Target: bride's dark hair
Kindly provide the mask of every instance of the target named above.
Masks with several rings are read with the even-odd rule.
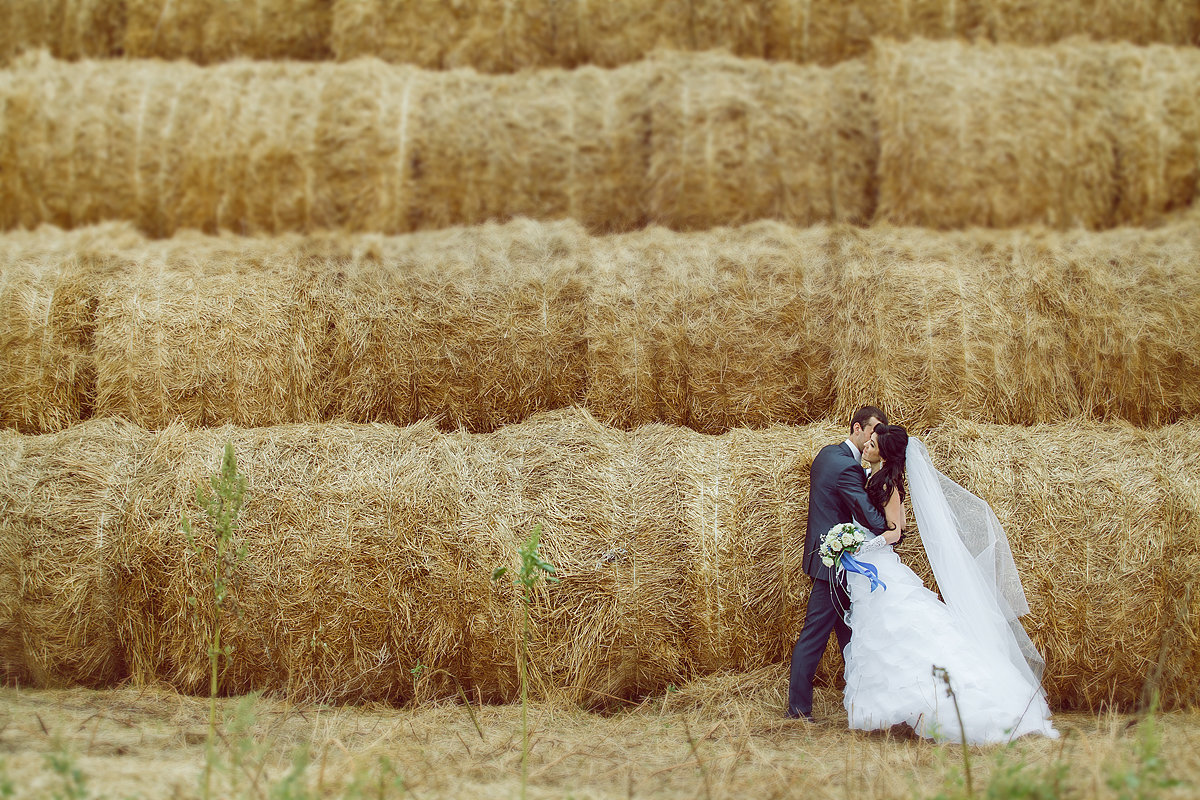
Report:
[[[882,511],[892,494],[893,490],[898,490],[902,501],[905,497],[904,480],[906,460],[906,450],[909,437],[906,429],[898,425],[887,425],[879,424],[873,429],[877,439],[880,455],[884,461],[883,465],[871,475],[866,488],[868,497],[872,504]]]

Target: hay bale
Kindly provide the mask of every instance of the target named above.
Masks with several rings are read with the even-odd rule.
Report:
[[[1078,35],[1107,40],[1188,45],[1200,42],[1200,10],[1185,0],[1149,4],[1107,0],[851,0],[818,3],[811,0],[760,0],[750,3],[727,0],[627,0],[599,3],[562,3],[551,0],[472,0],[450,4],[408,3],[397,0],[335,0],[331,49],[342,59],[370,56],[432,68],[470,66],[485,72],[509,72],[532,67],[594,65],[612,67],[641,59],[657,49],[694,50],[723,49],[740,56],[828,65],[863,56],[870,51],[872,37],[948,39],[961,38],[1040,46]]]
[[[184,691],[205,691],[213,614],[191,609],[187,597],[205,598],[207,579],[179,529],[180,513],[196,514],[194,487],[216,468],[225,439],[232,440],[250,488],[238,535],[249,551],[231,595],[242,611],[222,618],[222,640],[236,648],[222,676],[223,691],[280,690],[300,699],[405,701],[456,695],[458,681],[473,698],[508,702],[518,696],[514,661],[522,625],[522,605],[515,586],[489,580],[494,566],[510,564],[536,521],[544,526],[542,553],[557,566],[563,583],[539,586],[532,601],[530,642],[536,691],[591,705],[657,692],[700,675],[784,665],[801,623],[809,585],[800,565],[807,501],[807,468],[819,447],[843,437],[844,423],[709,435],[654,424],[626,432],[600,425],[583,410],[548,413],[488,434],[440,433],[427,422],[408,427],[336,424],[194,430],[175,425],[155,435],[97,421],[51,436],[1,440],[0,476],[10,512],[0,527],[0,554],[20,549],[21,605],[0,597],[0,642],[11,649],[13,627],[21,627],[20,651],[0,654],[11,681],[25,663],[56,680],[101,685],[127,672],[139,681],[164,681]],[[1046,687],[1055,709],[1129,708],[1156,686],[1168,708],[1192,702],[1197,667],[1195,576],[1200,565],[1200,483],[1184,467],[1200,442],[1200,428],[1193,421],[1148,432],[1125,425],[1072,421],[1028,428],[953,421],[924,434],[941,469],[992,504],[1007,532],[1033,610],[1026,627],[1048,659]],[[933,586],[916,537],[900,553]],[[822,679],[835,681],[838,660],[833,656]],[[105,532],[104,550],[96,551],[97,529]]]
[[[544,410],[582,404],[604,423],[624,428],[661,421],[708,433],[849,416],[865,396],[919,428],[956,416],[1007,424],[1030,424],[1083,416],[1153,427],[1200,415],[1200,334],[1191,322],[1200,316],[1200,230],[1192,213],[1156,230],[961,232],[839,226],[798,229],[771,222],[683,235],[655,227],[623,236],[589,237],[577,223],[523,221],[407,236],[210,237],[192,233],[149,243],[126,228],[0,235],[0,250],[17,263],[45,263],[33,295],[6,290],[10,311],[0,366],[11,377],[1,394],[0,419],[33,432],[51,430],[91,414],[124,416],[145,427],[162,428],[178,417],[189,425],[251,425],[338,420],[402,424],[433,418],[444,428],[484,432]],[[14,267],[0,272],[0,280],[21,287],[34,278]],[[56,291],[50,328],[45,317],[53,286],[78,287]]]
[[[35,55],[23,59],[0,86],[8,110],[3,135],[10,168],[0,174],[0,225],[32,227],[45,221],[68,227],[109,219],[128,219],[153,237],[186,228],[252,233],[333,229],[391,233],[513,217],[575,218],[593,230],[629,230],[653,219],[699,228],[769,213],[804,224],[826,216],[857,221],[870,213],[871,119],[862,106],[862,87],[840,77],[863,75],[857,64],[826,72],[790,66],[742,65],[729,57],[679,55],[612,70],[539,71],[515,76],[484,77],[470,71],[430,72],[365,60],[339,65],[233,63],[209,68],[143,61],[63,63]],[[761,114],[736,96],[754,85],[758,75],[772,87],[768,99],[786,112]],[[685,162],[704,155],[681,131],[698,119],[717,150],[698,165]],[[828,97],[851,91],[846,111],[832,114],[832,99],[807,116],[799,112],[814,91]],[[750,210],[729,203],[718,190],[763,185],[739,194]],[[689,186],[712,184],[698,203],[689,198]],[[798,139],[787,125],[801,118],[808,135]],[[700,90],[716,74],[731,76],[712,90]],[[782,179],[760,180],[769,166]],[[680,183],[680,168],[696,175]]]
[[[868,222],[874,211],[877,155],[871,84],[865,63],[859,60],[831,68],[782,66],[756,60],[737,60],[715,55],[660,57],[651,87],[653,148],[649,168],[651,220],[675,229],[690,230],[762,219],[779,219],[802,225],[825,221]]]
[[[1005,527],[1032,610],[1025,627],[1047,659],[1045,685],[1054,707],[1095,711],[1103,707],[1130,708],[1147,699],[1153,687],[1171,704],[1192,704],[1200,661],[1200,643],[1194,623],[1200,607],[1195,578],[1200,567],[1200,485],[1187,466],[1200,435],[1200,426],[1191,421],[1146,432],[1125,425],[1071,424],[1025,428],[958,422],[940,427],[926,438],[942,471],[989,502]]]
[[[640,60],[656,49],[701,50],[722,48],[740,55],[764,55],[764,31],[757,5],[720,0],[647,2],[643,0],[597,3],[559,3],[552,0],[524,0],[518,3],[478,0],[450,5],[403,3],[392,0],[337,0],[334,9],[332,46],[340,60],[373,55],[388,61],[411,63],[434,69],[467,66],[486,72],[511,72],[526,68],[555,66],[569,68],[587,64],[612,67]]]
[[[95,370],[94,337],[96,301],[95,285],[111,267],[106,260],[70,253],[40,255],[35,254],[6,260],[0,272],[0,426],[36,433],[61,430],[91,416],[95,399]]]
[[[828,348],[824,320],[813,309],[826,301],[813,291],[813,276],[833,267],[822,258],[827,229],[799,230],[766,222],[740,229],[680,235],[657,228],[596,241],[591,254],[592,289],[588,312],[586,406],[601,420],[624,428],[655,421],[684,426],[706,433],[721,433],[738,426],[763,427],[779,421],[806,422],[823,416],[833,401],[829,371],[836,354]]]
[[[6,679],[16,678],[40,687],[71,685],[110,686],[127,676],[126,649],[118,631],[123,600],[122,581],[126,566],[119,555],[141,450],[149,436],[139,428],[120,422],[91,420],[57,434],[26,438],[19,445],[6,433],[0,504],[5,510],[2,526],[5,572],[17,576],[15,597],[7,594],[0,614]],[[19,651],[6,650],[18,638]]]
[[[67,59],[90,58],[106,58],[121,55],[125,36],[127,0],[6,0],[0,7],[0,65],[4,65],[24,51],[47,48],[57,57]]]
[[[329,43],[332,26],[332,0],[278,0],[274,2],[232,3],[221,0],[125,0],[127,21],[123,40],[125,55],[141,58],[188,59],[204,64],[237,58],[321,60],[331,56]]]
[[[586,316],[589,285],[583,265],[589,244],[578,225],[517,222],[503,229],[462,230],[408,242],[408,249],[352,255],[351,248],[329,247],[331,264],[312,270],[302,291],[310,315],[326,318],[325,372],[315,386],[322,398],[322,418],[407,423],[427,418],[437,419],[443,427],[485,431],[526,418],[539,411],[575,405],[582,399],[586,376]]]
[[[875,397],[888,412],[920,428],[954,416],[1010,424],[1047,423],[1074,416],[1124,420],[1151,427],[1195,416],[1198,410],[1190,384],[1200,367],[1192,327],[1182,322],[1199,314],[1197,270],[1179,255],[1200,244],[1186,220],[1179,227],[1156,232],[1120,230],[1102,234],[1030,232],[931,235],[882,229],[867,237],[846,228],[830,238],[831,258],[843,266],[836,278],[844,288],[839,302],[831,310],[837,417],[849,416],[863,396]]]
[[[0,515],[0,684],[4,685],[29,683],[31,679],[24,654],[21,626],[21,590],[20,569],[27,547],[27,531],[14,514],[7,512]],[[0,429],[0,496],[7,500],[29,496],[28,475],[19,469],[27,438],[12,430]]]
[[[1106,228],[1124,224],[1144,224],[1192,203],[1197,191],[1196,147],[1200,139],[1200,117],[1193,89],[1200,77],[1200,53],[1194,49],[1071,42],[1042,48],[933,42],[880,43],[874,53],[874,85],[880,152],[877,220],[944,228],[974,225],[1004,227],[1038,223],[1056,227]]]
[[[141,495],[129,510],[129,524],[141,534],[127,540],[123,558],[134,568],[125,596],[131,612],[125,621],[125,635],[136,645],[130,667],[135,680],[163,680],[184,691],[201,691],[208,681],[207,642],[215,622],[202,561],[188,548],[179,526],[181,512],[199,522],[194,488],[217,468],[225,440],[231,440],[250,486],[236,537],[249,551],[231,595],[234,610],[222,616],[222,640],[235,648],[222,677],[222,689],[237,693],[270,686],[303,697],[400,700],[412,689],[411,669],[419,661],[444,668],[446,654],[456,654],[458,615],[445,605],[457,588],[453,530],[459,509],[451,488],[439,481],[439,449],[435,431],[428,423],[404,429],[341,425],[188,431],[176,425],[156,435],[144,469]],[[199,523],[199,542],[211,544],[211,534]],[[199,598],[199,611],[192,611],[186,598]]]
[[[195,269],[173,269],[152,251],[137,262],[126,265],[119,279],[106,282],[98,292],[96,316],[96,409],[100,416],[120,416],[148,427],[162,428],[179,418],[191,425],[210,426],[232,423],[250,426],[321,419],[317,375],[323,370],[320,347],[325,331],[321,319],[311,317],[296,295],[294,273],[303,263],[284,250],[285,258],[258,259],[251,253],[184,262]]]

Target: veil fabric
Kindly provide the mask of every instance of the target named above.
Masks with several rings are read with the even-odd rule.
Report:
[[[906,451],[906,467],[909,491],[921,539],[945,604],[962,629],[981,646],[1003,652],[1023,676],[1039,690],[1045,662],[1018,619],[1030,611],[1004,530],[990,505],[941,473],[934,467],[926,446],[915,437],[910,437]]]

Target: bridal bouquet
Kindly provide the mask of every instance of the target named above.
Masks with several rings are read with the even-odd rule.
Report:
[[[867,532],[862,526],[855,522],[847,522],[833,526],[824,536],[821,543],[819,553],[823,564],[827,567],[832,567],[839,559],[842,553],[853,554],[867,539]]]
[[[877,566],[857,560],[853,556],[867,540],[869,532],[855,521],[833,526],[823,537],[819,549],[819,554],[823,564],[827,567],[833,567],[836,562],[844,570],[860,574],[868,578],[872,592],[877,588],[886,589],[886,585],[879,579]]]

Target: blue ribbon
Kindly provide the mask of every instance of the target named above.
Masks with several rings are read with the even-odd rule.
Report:
[[[843,551],[840,555],[840,562],[844,569],[850,572],[854,572],[862,575],[868,578],[870,582],[870,590],[873,592],[877,587],[881,587],[886,590],[886,586],[878,577],[878,571],[875,565],[857,560],[849,553]]]

